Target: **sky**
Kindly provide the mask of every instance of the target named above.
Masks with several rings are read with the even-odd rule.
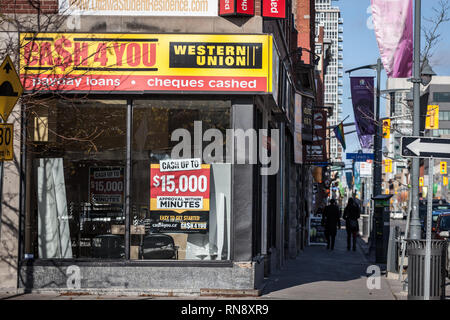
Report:
[[[353,108],[351,101],[350,82],[349,75],[345,71],[357,67],[376,63],[379,56],[379,51],[375,36],[374,30],[370,28],[371,15],[370,10],[370,0],[335,0],[333,6],[338,6],[341,10],[341,16],[344,20],[343,29],[344,27],[343,58],[344,70],[343,83],[343,112],[340,119],[350,116],[344,123],[354,122]],[[447,31],[450,27],[450,22],[442,24],[439,30],[442,38],[435,48],[433,57],[430,61],[430,65],[437,75],[442,76],[450,76],[450,35]],[[439,0],[422,0],[422,27],[429,25],[425,18],[431,18],[436,15],[432,8],[438,7]],[[347,147],[346,152],[355,152],[361,148],[356,133],[345,136]],[[368,70],[360,70],[362,71],[353,72],[351,76],[376,76],[376,71]],[[381,81],[381,90],[386,89],[386,73],[382,70]],[[380,117],[385,116],[385,102],[381,99]],[[346,131],[353,131],[355,127],[346,127]],[[423,35],[421,44],[424,44]],[[345,162],[345,156],[343,158]]]

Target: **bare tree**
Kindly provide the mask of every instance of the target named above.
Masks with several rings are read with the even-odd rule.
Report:
[[[450,4],[448,0],[439,0],[438,5],[432,8],[434,15],[428,18],[423,18],[428,24],[422,28],[424,39],[424,45],[421,51],[421,60],[423,61],[427,60],[430,61],[434,54],[437,46],[442,39],[442,35],[440,31],[441,27],[446,23],[450,21]]]

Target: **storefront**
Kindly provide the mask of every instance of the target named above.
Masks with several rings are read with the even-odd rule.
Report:
[[[253,130],[259,140],[261,129],[268,128],[270,113],[264,97],[272,98],[273,39],[270,35],[158,34],[119,34],[44,33],[35,35],[21,34],[21,77],[29,97],[23,117],[26,122],[26,140],[22,145],[25,180],[21,225],[19,286],[36,289],[99,289],[144,290],[199,293],[203,290],[254,290],[263,278],[264,264],[253,259],[261,250],[260,239],[262,190],[259,180],[261,166],[253,161],[252,150],[240,153],[239,131]]]

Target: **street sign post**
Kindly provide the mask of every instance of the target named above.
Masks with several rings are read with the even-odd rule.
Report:
[[[434,159],[430,157],[429,162],[429,183],[428,187],[427,208],[426,233],[426,242],[425,263],[424,296],[424,300],[429,300],[430,296],[430,290],[431,256],[431,240],[432,218],[432,205],[433,199],[434,163]]]
[[[23,88],[19,77],[15,69],[12,61],[8,55],[6,57],[0,66],[0,115],[5,123],[6,122],[12,110],[23,92]]]
[[[401,138],[402,157],[419,158],[434,158],[443,159],[447,158],[450,159],[450,139],[446,139],[426,137],[406,137]]]
[[[356,162],[367,162],[367,160],[374,160],[374,154],[372,153],[346,153],[346,159],[349,160],[353,160]]]
[[[1,123],[0,126],[0,161],[12,161],[13,159],[13,124],[7,124]]]
[[[446,139],[425,137],[416,137],[401,137],[402,151],[402,156],[414,158],[429,158],[428,198],[427,207],[426,232],[425,274],[424,281],[424,300],[430,300],[430,294],[431,244],[432,214],[433,188],[434,176],[434,158],[445,159],[450,159],[450,139]]]
[[[23,87],[19,77],[15,69],[14,64],[8,54],[0,66],[0,116],[3,120],[2,122],[6,122],[12,110],[20,97],[23,93]],[[0,126],[0,201],[2,201],[3,193],[4,161],[13,161],[13,124],[1,124]],[[1,231],[2,211],[0,205],[0,233]]]

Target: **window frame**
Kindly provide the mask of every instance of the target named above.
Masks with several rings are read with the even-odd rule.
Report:
[[[26,210],[30,210],[27,197],[27,186],[26,167],[28,152],[26,145],[22,138],[20,143],[21,153],[21,163],[26,165],[20,167],[21,174],[20,185],[19,224],[19,250],[18,265],[19,269],[23,266],[32,264],[38,266],[70,265],[75,264],[80,265],[87,264],[106,265],[104,266],[119,265],[128,266],[132,265],[147,266],[171,266],[175,265],[196,266],[232,267],[234,259],[234,242],[230,240],[229,256],[230,260],[147,260],[149,259],[136,260],[130,258],[130,230],[131,226],[130,222],[132,210],[131,196],[132,190],[131,180],[132,176],[133,128],[133,101],[138,100],[203,100],[208,101],[221,100],[230,102],[230,115],[229,119],[230,129],[234,128],[233,120],[233,102],[237,97],[234,95],[201,95],[197,94],[165,95],[150,96],[130,95],[125,98],[114,97],[102,95],[93,95],[89,96],[87,101],[92,100],[121,100],[126,102],[126,112],[127,116],[126,121],[127,129],[126,136],[125,173],[124,180],[125,184],[124,193],[125,236],[125,257],[121,259],[89,258],[85,257],[81,258],[53,258],[47,259],[43,258],[29,257],[29,253],[25,252],[25,224]],[[21,111],[22,136],[28,137],[28,131],[32,124],[27,118],[26,107],[24,104]],[[230,237],[233,240],[234,230],[234,220],[233,199],[231,199],[230,226],[231,224]],[[233,194],[234,178],[234,167],[232,164],[231,169],[231,198]],[[77,99],[77,95],[68,94],[64,97]],[[48,98],[52,96],[43,93],[42,98]]]

